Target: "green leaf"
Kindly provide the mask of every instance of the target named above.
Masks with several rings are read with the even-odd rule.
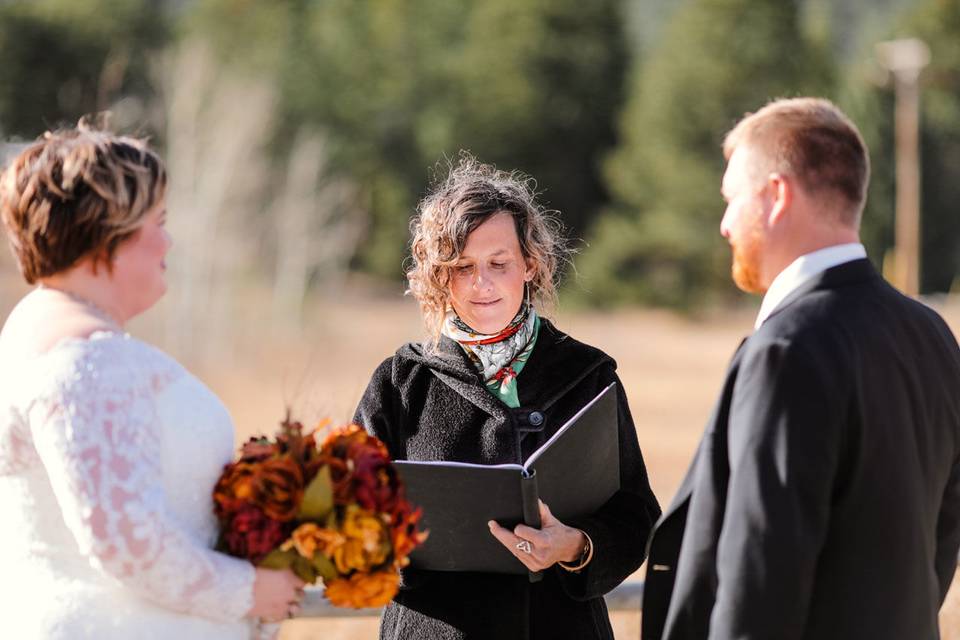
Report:
[[[333,508],[333,491],[329,468],[324,465],[306,488],[298,514],[298,519],[318,521],[324,519]]]
[[[290,568],[294,563],[299,554],[293,549],[285,551],[276,548],[260,561],[259,566],[264,568],[280,570]]]
[[[312,561],[297,554],[294,560],[291,568],[293,572],[305,582],[309,584],[315,584],[318,574],[318,572]]]
[[[331,560],[321,553],[318,552],[314,554],[313,561],[313,566],[322,578],[326,581],[332,580],[339,576],[335,566]]]

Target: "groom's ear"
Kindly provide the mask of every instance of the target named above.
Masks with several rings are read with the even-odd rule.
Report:
[[[772,226],[780,222],[792,204],[794,197],[795,184],[792,179],[779,173],[771,173],[768,177],[765,191],[768,202],[768,224]]]

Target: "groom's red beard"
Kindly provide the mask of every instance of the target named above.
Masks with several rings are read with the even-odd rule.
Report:
[[[765,247],[765,238],[763,225],[761,219],[755,219],[749,228],[744,229],[742,235],[736,240],[731,239],[732,257],[732,277],[736,285],[742,290],[749,293],[764,294],[768,288],[761,281],[761,260]]]

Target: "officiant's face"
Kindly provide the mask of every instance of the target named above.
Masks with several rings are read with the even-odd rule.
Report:
[[[511,215],[504,213],[497,213],[490,217],[467,236],[464,248],[456,265],[452,270],[450,284],[451,304],[458,315],[468,326],[481,333],[494,335],[506,327],[518,311],[523,299],[525,282],[532,278],[534,270],[523,256],[515,225]]]
[[[732,277],[738,288],[751,293],[764,293],[769,285],[763,281],[762,272],[763,259],[766,248],[765,200],[764,185],[755,176],[753,153],[746,147],[738,147],[732,154],[723,178],[721,192],[727,204],[721,224],[721,233],[728,241],[732,250]]]

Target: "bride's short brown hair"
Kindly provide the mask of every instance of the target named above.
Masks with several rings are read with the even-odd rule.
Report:
[[[133,235],[141,226],[147,213],[162,199],[166,188],[166,172],[162,161],[142,140],[95,130],[82,120],[76,127],[46,133],[16,156],[0,177],[0,215],[23,278],[29,283],[68,269],[87,256],[93,256],[95,263],[104,260],[108,268],[118,245]]]
[[[518,172],[506,172],[479,162],[467,153],[461,153],[458,163],[419,205],[417,213],[411,220],[411,254],[406,272],[409,293],[418,301],[428,334],[437,346],[450,297],[449,287],[451,270],[460,257],[470,233],[492,216],[499,213],[509,214],[514,222],[523,256],[534,265],[534,275],[527,285],[530,300],[541,313],[549,312],[555,305],[560,266],[567,260],[567,250],[562,235],[562,226],[554,211],[546,210],[537,202],[533,179]]]

